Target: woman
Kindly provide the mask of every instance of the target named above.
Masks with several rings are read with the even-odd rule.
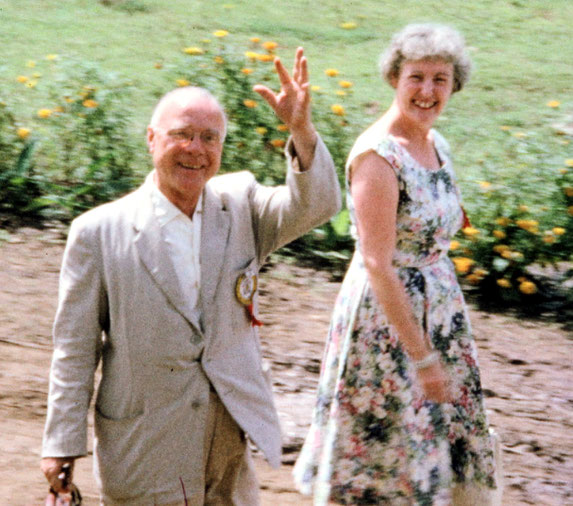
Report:
[[[429,24],[408,26],[394,37],[391,46],[381,58],[382,74],[395,90],[395,99],[387,112],[358,138],[347,161],[348,206],[357,238],[356,250],[336,303],[323,361],[317,401],[311,428],[293,474],[302,493],[315,492],[315,504],[403,504],[437,505],[462,504],[491,505],[492,490],[496,489],[493,443],[489,434],[477,364],[477,355],[464,301],[448,251],[450,241],[465,220],[446,141],[432,127],[454,92],[460,91],[468,79],[471,65],[461,35],[451,28]]]

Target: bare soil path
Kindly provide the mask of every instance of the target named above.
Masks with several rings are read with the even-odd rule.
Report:
[[[500,434],[503,442],[505,477],[504,505],[573,505],[573,367],[573,338],[555,324],[484,313],[472,309],[471,316],[480,352],[480,362],[490,421]],[[63,247],[62,234],[56,230],[44,231],[23,228],[14,234],[0,236],[0,505],[41,505],[47,488],[39,469],[40,447],[45,414],[51,346],[51,326],[56,305],[58,273]],[[320,361],[330,313],[339,285],[330,281],[325,273],[282,264],[273,266],[263,276],[261,287],[262,298],[260,316],[265,323],[261,331],[265,357],[271,364],[277,404],[283,425],[285,452],[281,469],[273,470],[257,456],[263,506],[310,505],[311,501],[294,492],[290,472],[310,420]],[[78,462],[76,478],[88,506],[98,504],[96,487],[91,476],[91,456]]]

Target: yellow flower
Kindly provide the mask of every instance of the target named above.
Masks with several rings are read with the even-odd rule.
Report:
[[[338,83],[340,87],[345,88],[351,88],[353,85],[353,83],[349,81],[343,80],[342,80]]]
[[[188,80],[181,78],[176,80],[176,84],[180,87],[182,87],[189,86],[190,82]]]
[[[317,92],[315,91],[320,91],[321,89],[322,88],[318,85],[312,85],[311,88],[311,90]]]
[[[204,50],[202,48],[193,46],[191,47],[187,47],[183,49],[183,51],[185,54],[192,55],[197,55],[204,54]]]
[[[486,190],[487,190],[491,187],[491,183],[487,181],[480,181],[479,184],[481,189]]]
[[[31,80],[24,84],[29,88],[33,88],[37,85],[38,81],[36,80]]]
[[[205,38],[201,39],[201,42],[204,43],[208,44],[212,41],[211,40],[207,38]]]
[[[67,103],[72,103],[76,101],[72,98],[68,96],[67,97],[66,95],[65,100]]]
[[[521,259],[523,258],[523,254],[522,253],[517,251],[512,251],[510,255],[510,258],[514,260]]]
[[[504,278],[500,279],[499,278],[496,282],[498,285],[499,286],[503,288],[507,288],[511,287],[511,285],[510,281]]]
[[[497,253],[501,254],[505,251],[508,251],[510,247],[504,244],[498,244],[493,247],[493,251]]]
[[[30,68],[34,68],[36,66],[36,62],[32,60],[28,60],[26,64],[26,67]]]
[[[18,127],[17,133],[18,137],[22,139],[26,139],[30,134],[30,129],[24,127],[20,127],[19,129]]]
[[[554,227],[552,230],[555,235],[562,235],[567,231],[562,227]]]
[[[452,260],[453,264],[454,263],[456,271],[459,273],[463,274],[468,273],[474,261],[475,260],[465,257],[456,257],[452,258]]]
[[[467,281],[472,284],[475,285],[479,284],[482,279],[483,278],[479,276],[474,273],[471,274],[466,277],[466,279]]]
[[[325,70],[325,74],[330,77],[336,77],[339,73],[340,72],[336,69],[332,68],[329,68]]]
[[[98,106],[98,102],[92,99],[88,99],[84,101],[83,101],[82,105],[87,108],[95,108]]]
[[[472,237],[477,235],[480,233],[478,229],[475,228],[470,226],[471,227],[466,227],[462,229],[462,232],[466,235],[470,237]]]
[[[270,52],[274,50],[278,47],[278,44],[276,42],[272,41],[267,41],[263,43],[262,42],[262,47],[266,50]]]
[[[543,242],[544,242],[548,244],[553,244],[556,240],[554,236],[552,235],[544,235],[543,240],[542,238]]]
[[[337,90],[336,93],[336,95],[341,96],[345,96],[346,94],[347,93],[343,90]]]
[[[455,250],[459,248],[460,244],[459,241],[456,240],[452,240],[450,243],[449,249],[451,250]]]
[[[565,161],[565,165],[569,167],[573,167],[573,159],[566,159]]]
[[[517,226],[527,231],[532,233],[536,233],[538,230],[538,223],[536,220],[532,220],[520,219],[521,220],[516,220],[516,222]]]
[[[276,126],[277,130],[282,132],[286,132],[290,129],[284,124],[280,124]]]
[[[277,148],[281,148],[285,146],[285,141],[282,139],[274,139],[270,141],[270,143],[271,145]]]
[[[512,251],[508,249],[504,249],[506,250],[501,251],[501,256],[506,259],[511,259],[512,257]]]
[[[23,75],[19,75],[17,78],[17,81],[20,83],[26,83],[29,79],[29,77]]]
[[[263,135],[267,133],[267,128],[263,127],[257,127],[255,130],[259,135]]]
[[[564,192],[567,197],[573,197],[573,187],[566,187],[565,189],[564,187]]]
[[[244,74],[248,75],[252,73],[253,73],[253,69],[249,68],[245,68],[241,69],[242,70],[240,71]]]
[[[163,63],[159,62],[155,62],[154,64],[154,68],[156,69],[160,69],[163,68]]]
[[[255,100],[249,99],[245,99],[243,102],[244,105],[248,108],[253,108],[257,107],[257,103]]]
[[[258,58],[259,54],[255,52],[251,51],[247,51],[245,54],[246,57],[252,60],[256,60]]]
[[[51,116],[53,110],[44,108],[37,111],[37,113],[38,117],[43,118],[47,118]]]
[[[332,112],[337,115],[339,116],[343,116],[345,115],[345,111],[343,106],[338,104],[333,104],[331,107]]]
[[[488,274],[488,271],[484,269],[478,268],[476,269],[474,269],[473,274],[482,278]]]
[[[525,294],[530,295],[528,294],[533,294],[537,292],[537,288],[535,284],[533,282],[529,281],[525,281],[521,283],[520,282],[519,289],[520,291]]]
[[[274,57],[275,58],[272,54],[258,54],[257,57],[258,60],[262,62],[270,62],[274,61]]]
[[[255,37],[251,37],[250,40],[251,42],[256,43],[260,42],[261,39],[259,37],[253,36]]]
[[[220,64],[224,63],[224,58],[220,56],[215,56],[214,59],[215,63]]]
[[[339,25],[341,28],[349,30],[354,29],[358,26],[357,25],[355,22],[344,22]]]
[[[502,125],[501,127],[500,125],[500,129],[504,131],[508,131],[512,128],[511,127],[506,125]]]
[[[496,237],[498,239],[503,239],[506,237],[506,233],[504,231],[496,229],[492,232],[495,238]]]
[[[519,139],[523,138],[527,136],[527,134],[523,132],[515,132],[513,135],[514,137]]]
[[[519,205],[518,210],[519,208],[519,211],[523,212],[527,212],[529,209],[530,208],[526,205],[522,204],[523,205]]]
[[[224,30],[217,30],[212,34],[216,37],[221,38],[226,37],[229,33],[228,31]]]
[[[556,100],[552,100],[548,102],[546,104],[548,107],[555,108],[559,107],[560,103],[560,102]]]
[[[500,217],[496,219],[496,224],[500,225],[501,226],[506,226],[511,223],[511,220],[509,218],[505,217]]]
[[[56,54],[49,54],[45,56],[48,61],[53,61],[57,59],[58,57],[58,55]]]

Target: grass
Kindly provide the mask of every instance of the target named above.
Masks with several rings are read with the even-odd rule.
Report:
[[[230,33],[225,42],[247,47],[251,35],[280,42],[279,54],[290,60],[296,46],[303,45],[309,58],[313,83],[325,86],[328,82],[323,70],[330,67],[339,68],[342,78],[354,82],[354,99],[363,105],[378,104],[367,109],[382,112],[391,102],[392,90],[379,80],[377,68],[378,55],[395,31],[411,21],[435,21],[453,25],[464,33],[475,62],[475,73],[466,90],[453,97],[438,126],[451,143],[462,185],[480,178],[480,159],[497,159],[502,165],[505,156],[500,125],[508,125],[525,131],[570,118],[573,110],[571,63],[573,59],[573,46],[570,42],[573,4],[570,0],[476,0],[469,2],[454,0],[388,0],[359,0],[351,2],[296,0],[273,1],[249,0],[128,0],[111,7],[94,0],[3,0],[0,10],[0,43],[3,49],[2,79],[10,91],[20,97],[23,108],[32,101],[37,109],[41,96],[15,82],[16,76],[30,70],[25,65],[28,60],[44,61],[45,54],[52,53],[98,62],[105,70],[114,71],[135,83],[134,108],[138,131],[143,131],[157,94],[166,91],[163,72],[154,68],[154,63],[172,60],[184,46],[194,45],[217,29],[227,29]],[[365,112],[355,126],[356,134],[377,116]],[[358,24],[355,30],[343,30],[339,25],[349,20]],[[548,100],[557,100],[562,103],[556,110],[546,107]],[[557,157],[570,157],[571,147],[564,146]]]

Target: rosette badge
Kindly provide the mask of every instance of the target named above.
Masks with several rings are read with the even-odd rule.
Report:
[[[244,305],[252,326],[261,326],[262,322],[255,317],[254,310],[254,305],[253,303],[258,284],[258,278],[256,273],[249,271],[241,274],[237,279],[235,289],[236,296],[240,303]]]

